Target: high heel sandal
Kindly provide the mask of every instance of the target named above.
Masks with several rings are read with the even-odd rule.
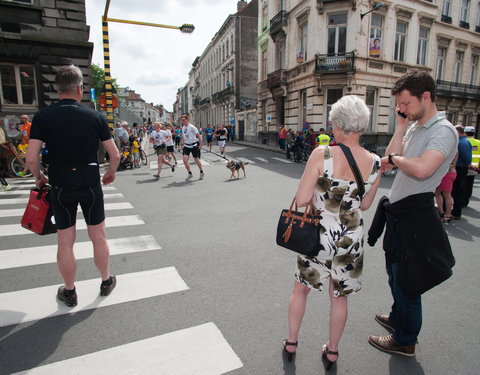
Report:
[[[298,341],[296,342],[289,342],[286,338],[283,342],[283,352],[286,353],[288,361],[291,362],[292,362],[293,358],[296,353],[296,350],[295,352],[291,352],[287,351],[286,347],[289,346],[293,346],[296,348],[298,345]]]
[[[322,348],[322,360],[326,362],[326,370],[329,371],[333,365],[337,362],[338,359],[339,353],[338,351],[330,351],[328,348],[327,344],[324,344]],[[327,354],[332,355],[336,355],[337,357],[337,359],[334,361],[329,360],[327,356]]]

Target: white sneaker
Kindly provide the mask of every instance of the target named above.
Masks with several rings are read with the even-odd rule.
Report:
[[[193,176],[192,174],[188,174],[187,179],[186,177],[185,181],[189,181],[192,180]]]
[[[3,188],[4,191],[8,191],[12,189],[12,186],[8,185],[7,186],[3,186],[4,190]]]
[[[202,171],[200,174],[199,180],[203,180],[204,178],[204,174]]]

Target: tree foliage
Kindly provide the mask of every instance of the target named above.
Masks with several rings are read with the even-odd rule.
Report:
[[[91,70],[91,74],[92,80],[91,87],[95,89],[96,91],[97,100],[101,95],[103,91],[105,79],[105,72],[103,68],[95,64],[91,64],[90,68]],[[118,93],[119,86],[117,82],[116,78],[112,78],[111,81],[113,88],[114,86],[114,92],[116,89]]]

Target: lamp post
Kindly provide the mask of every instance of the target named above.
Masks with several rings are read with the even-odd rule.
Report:
[[[381,2],[377,2],[379,3],[375,3],[372,9],[364,13],[360,14],[360,18],[363,19],[364,16],[368,14],[385,6],[385,4]]]
[[[175,29],[179,30],[183,33],[192,33],[195,28],[193,24],[184,24],[181,26],[174,26],[151,23],[127,20],[108,18],[108,13],[110,2],[112,0],[106,0],[105,10],[102,19],[103,48],[105,79],[104,87],[105,91],[106,101],[107,122],[112,134],[114,129],[113,120],[113,103],[112,96],[113,88],[111,82],[110,57],[109,48],[108,21],[112,22],[132,24],[136,25]]]

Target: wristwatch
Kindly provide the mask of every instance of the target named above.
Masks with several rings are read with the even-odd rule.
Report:
[[[398,156],[398,154],[396,153],[390,153],[388,156],[388,163],[395,166],[395,164],[392,159],[393,156]]]

